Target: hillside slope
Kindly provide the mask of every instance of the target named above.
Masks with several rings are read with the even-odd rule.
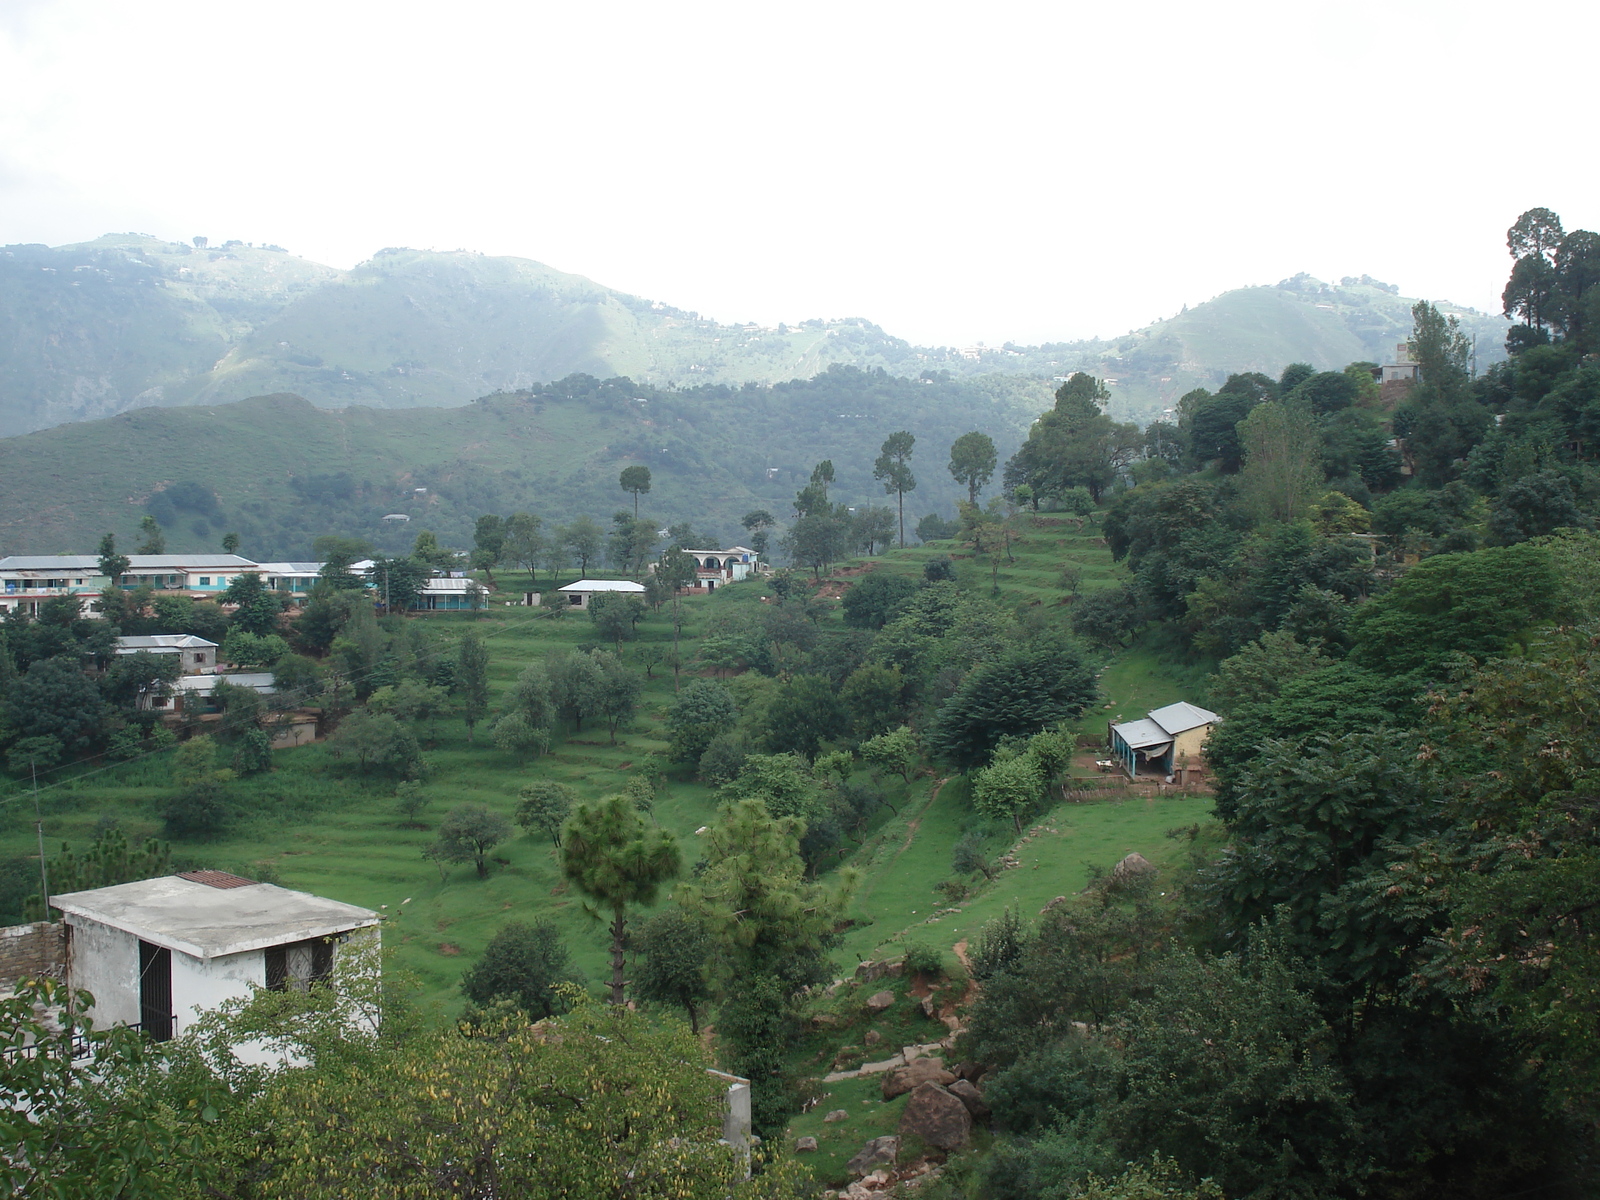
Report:
[[[914,377],[943,371],[959,378],[998,373],[1051,379],[1081,368],[1113,377],[1114,415],[1148,421],[1193,386],[1214,386],[1234,370],[1277,370],[1294,359],[1333,368],[1358,359],[1382,360],[1410,330],[1409,300],[1366,278],[1329,285],[1302,275],[1270,287],[1239,289],[1120,338],[1030,346],[917,347],[862,319],[808,320],[792,326],[725,325],[526,260],[461,253],[387,249],[350,271],[336,271],[267,246],[198,247],[135,235],[111,235],[83,245],[0,247],[0,436],[156,405],[213,404],[290,391],[324,408],[360,404],[390,408],[459,405],[490,392],[525,388],[577,372],[671,386],[805,379],[839,363]],[[1505,321],[1464,312],[1469,331],[1479,335],[1484,364],[1499,354]]]
[[[685,520],[713,541],[746,537],[737,519],[758,506],[784,518],[816,460],[833,458],[837,474],[833,497],[848,504],[893,502],[871,475],[873,458],[887,433],[908,428],[919,437],[913,464],[920,485],[907,497],[906,514],[952,513],[960,489],[946,469],[951,441],[975,427],[992,434],[1003,457],[1013,453],[1034,417],[1051,403],[1048,384],[1001,377],[921,383],[880,373],[836,367],[812,381],[677,391],[581,375],[535,390],[494,395],[465,406],[390,411],[364,406],[322,410],[296,395],[279,394],[219,405],[148,408],[0,440],[0,473],[36,483],[0,493],[0,553],[86,552],[108,529],[129,540],[146,511],[164,520],[168,550],[214,549],[225,530],[243,535],[242,552],[258,559],[305,557],[316,535],[337,532],[367,537],[386,549],[404,549],[424,526],[455,546],[469,544],[473,522],[481,513],[529,510],[562,522],[584,513],[603,521],[631,501],[616,485],[622,466],[644,462],[655,478],[641,511],[666,524]],[[217,502],[177,507],[157,496],[176,483],[197,483],[173,496],[214,495]],[[394,512],[410,522],[384,522]]]

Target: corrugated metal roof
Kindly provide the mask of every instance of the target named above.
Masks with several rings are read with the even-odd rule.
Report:
[[[1170,742],[1173,735],[1152,720],[1143,719],[1136,721],[1112,725],[1113,729],[1131,749],[1142,749]]]
[[[561,592],[578,592],[582,591],[599,592],[643,592],[647,590],[640,584],[625,580],[596,580],[582,579],[557,590]]]
[[[130,572],[203,569],[242,571],[258,565],[253,561],[233,554],[219,553],[215,554],[153,555],[129,554]],[[94,555],[13,555],[0,560],[0,570],[40,570],[91,571],[98,574],[99,558]]]
[[[1221,719],[1217,714],[1186,702],[1180,701],[1149,713],[1149,718],[1172,736],[1208,724],[1215,724]]]
[[[200,869],[176,873],[178,878],[220,889],[228,889],[254,885],[258,882],[227,872],[209,869]]]
[[[132,651],[165,648],[182,649],[217,648],[218,644],[194,635],[137,635],[121,636],[116,639],[116,649]]]

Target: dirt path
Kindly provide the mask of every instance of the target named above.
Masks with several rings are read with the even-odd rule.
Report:
[[[904,843],[897,853],[891,866],[898,863],[899,859],[909,849],[920,826],[922,818],[937,799],[944,785],[949,781],[949,776],[936,781],[928,800],[915,818],[909,822],[907,835]]]
[[[968,981],[962,997],[956,1007],[963,1009],[969,1007],[978,994],[979,985],[972,971],[972,965],[968,952],[968,939],[964,938],[952,947],[954,953],[967,973]]]

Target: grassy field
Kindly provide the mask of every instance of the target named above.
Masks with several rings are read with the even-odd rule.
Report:
[[[642,694],[637,721],[612,745],[603,728],[572,733],[542,757],[525,759],[494,748],[481,728],[474,744],[456,717],[421,731],[430,769],[422,828],[406,828],[396,809],[392,782],[363,778],[321,744],[277,752],[273,771],[235,784],[243,818],[220,841],[174,845],[174,857],[188,865],[214,865],[381,910],[395,965],[420,979],[423,998],[446,1016],[459,1005],[459,977],[504,921],[548,915],[559,924],[580,967],[594,980],[604,969],[603,931],[564,884],[548,839],[519,834],[496,849],[491,877],[480,881],[469,864],[453,867],[444,879],[422,853],[438,820],[456,803],[475,802],[510,816],[526,781],[559,778],[590,798],[617,791],[639,758],[666,750],[663,722],[674,695],[672,674],[656,666]],[[1030,916],[1053,897],[1082,888],[1090,864],[1104,868],[1134,849],[1159,864],[1176,851],[1164,831],[1204,818],[1207,800],[1124,798],[1058,808],[1035,823],[1044,830],[1017,848],[1023,862],[977,892],[957,913],[935,914],[953,906],[932,888],[951,876],[951,848],[968,828],[984,833],[997,856],[1012,846],[1011,828],[994,829],[972,814],[964,777],[880,781],[893,808],[844,861],[863,873],[850,913],[854,922],[834,958],[845,975],[857,961],[893,952],[909,938],[925,941],[945,953],[1009,904]],[[83,846],[99,824],[114,819],[133,839],[160,831],[159,813],[171,788],[163,760],[121,765],[47,788],[41,798],[51,853],[64,841]],[[999,575],[1001,604],[1044,607],[1064,617],[1067,600],[1054,580],[1067,556],[1082,563],[1085,587],[1110,585],[1119,573],[1095,534],[1046,515],[1032,525]],[[575,612],[552,618],[537,610],[496,606],[484,613],[417,616],[448,642],[475,628],[491,648],[491,688],[498,699],[524,667],[553,649],[594,643],[593,625]],[[1182,697],[1182,682],[1147,649],[1108,659],[1101,682],[1113,712],[1131,712]],[[697,859],[695,831],[715,817],[715,792],[679,771],[656,801],[655,818],[680,838],[689,864]],[[753,580],[686,601],[685,658],[714,615],[761,602],[763,583]],[[0,856],[34,853],[31,800],[16,786],[0,810]],[[658,614],[646,620],[623,657],[639,668],[671,639],[670,622]],[[874,568],[919,573],[925,560],[955,547],[938,544],[889,553]],[[820,621],[825,635],[845,630],[836,611]],[[498,582],[510,594],[527,581],[502,573]],[[1102,708],[1084,715],[1085,728],[1104,727]]]

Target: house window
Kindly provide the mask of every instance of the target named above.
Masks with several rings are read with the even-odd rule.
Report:
[[[572,606],[582,606],[582,599],[581,594],[574,594],[569,597],[569,604]]]
[[[202,576],[199,580],[199,585],[203,587],[209,587],[211,584],[211,578]]]
[[[265,949],[266,987],[272,991],[305,990],[312,984],[325,980],[332,972],[334,949],[332,939],[319,938]]]

